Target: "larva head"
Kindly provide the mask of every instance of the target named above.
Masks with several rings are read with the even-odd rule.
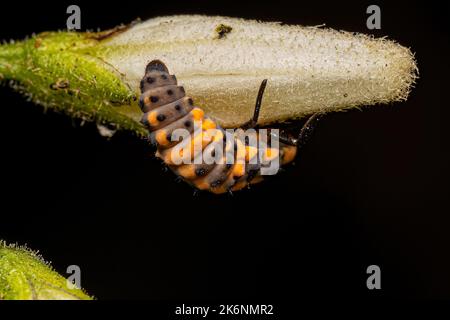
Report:
[[[150,72],[155,71],[163,72],[168,74],[169,72],[168,68],[167,67],[162,61],[158,60],[153,60],[147,64],[145,71],[146,74]]]

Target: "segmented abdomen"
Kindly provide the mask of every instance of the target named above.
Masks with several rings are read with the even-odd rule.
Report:
[[[140,86],[141,92],[139,103],[144,114],[141,121],[149,130],[150,134],[149,139],[157,145],[157,151],[156,156],[160,158],[178,175],[192,185],[201,190],[208,190],[214,193],[222,193],[239,190],[250,184],[256,183],[262,180],[260,172],[264,162],[253,160],[259,155],[263,155],[265,163],[278,156],[281,164],[292,161],[296,152],[296,147],[280,144],[279,149],[271,148],[265,144],[258,144],[258,147],[253,147],[237,136],[225,131],[214,121],[206,116],[201,108],[194,106],[193,100],[185,95],[184,88],[177,85],[177,80],[174,75],[170,75],[166,66],[160,60],[154,60],[148,64]],[[222,161],[211,163],[204,160],[207,155],[214,158],[217,144],[221,144],[223,152]],[[176,129],[183,129],[190,135],[181,141],[175,140],[173,134]],[[226,163],[225,158],[229,152],[233,158],[232,163]],[[181,160],[186,158],[183,149],[188,151],[189,163]],[[194,148],[195,144],[202,147]]]

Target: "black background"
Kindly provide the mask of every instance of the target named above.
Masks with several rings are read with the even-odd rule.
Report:
[[[82,126],[63,115],[43,111],[6,87],[0,89],[1,120],[0,133],[1,157],[0,238],[38,249],[62,275],[70,264],[81,266],[83,288],[100,299],[204,300],[249,299],[267,302],[288,299],[329,298],[450,298],[450,220],[448,206],[448,103],[449,51],[448,3],[376,2],[382,9],[382,29],[374,32],[366,28],[366,8],[373,2],[313,1],[284,2],[204,1],[123,1],[113,2],[73,1],[81,6],[83,30],[105,29],[140,17],[144,20],[155,16],[185,13],[217,14],[294,24],[317,25],[324,23],[329,27],[389,37],[413,49],[418,61],[420,79],[407,102],[330,115],[323,121],[295,164],[273,179],[246,191],[224,196],[201,194],[194,196],[191,187],[179,182],[154,159],[147,144],[123,133],[108,140],[98,135],[95,125],[89,124]],[[67,1],[27,3],[15,1],[1,4],[0,39],[20,39],[31,33],[65,28]],[[372,264],[380,265],[382,273],[382,290],[369,292],[366,287],[366,267]]]

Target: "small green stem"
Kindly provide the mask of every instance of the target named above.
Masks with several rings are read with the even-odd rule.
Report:
[[[44,33],[23,41],[0,45],[0,81],[5,82],[13,79],[12,87],[31,98],[34,102],[52,110],[65,113],[75,118],[91,121],[130,131],[138,136],[145,136],[145,128],[137,121],[138,109],[135,93],[123,82],[120,75],[101,59],[102,49],[92,34],[66,32]]]

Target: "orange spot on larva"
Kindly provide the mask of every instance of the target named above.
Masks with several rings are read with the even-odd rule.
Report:
[[[206,119],[203,121],[202,128],[203,130],[214,129],[216,128],[216,126],[215,122],[210,119]]]
[[[228,191],[223,187],[221,185],[220,187],[212,188],[210,190],[212,193],[217,194],[222,194]]]
[[[193,117],[194,121],[198,121],[203,119],[204,115],[204,111],[202,109],[198,108],[194,108],[191,112],[191,113]]]
[[[290,162],[293,161],[296,155],[297,151],[297,147],[293,146],[288,146],[283,148],[283,152],[282,165]]]
[[[246,180],[242,180],[244,181],[241,181],[235,184],[231,189],[233,191],[237,191],[242,189],[248,185],[246,184],[248,184]]]
[[[157,125],[159,121],[157,119],[157,112],[155,111],[151,112],[150,112],[148,116],[148,121],[151,126],[155,126]]]
[[[189,164],[185,164],[187,165],[181,165],[178,169],[178,174],[184,178],[187,179],[193,179],[196,177],[195,172],[195,165]]]
[[[245,147],[246,151],[245,159],[247,162],[251,159],[257,154],[258,150],[256,147],[248,146]]]
[[[263,177],[261,176],[257,176],[251,180],[250,183],[250,184],[254,184],[259,183],[263,181]]]
[[[169,141],[167,139],[167,134],[165,130],[162,129],[157,131],[155,136],[157,143],[161,145],[165,145],[169,144]]]
[[[246,148],[245,148],[243,143],[240,140],[236,139],[235,142],[237,146],[236,156],[236,160],[239,164],[239,162],[243,162],[245,158],[246,154]]]
[[[236,163],[234,166],[232,173],[232,176],[235,177],[240,177],[244,175],[245,173],[245,165],[240,163]]]
[[[273,148],[267,148],[265,154],[266,160],[268,160],[268,161],[272,160],[277,157],[279,152],[278,151],[277,149]]]
[[[210,186],[208,182],[204,179],[201,179],[197,180],[193,182],[196,187],[201,190],[205,190],[209,189]]]
[[[218,130],[217,131],[214,137],[213,141],[216,141],[214,142],[222,140],[224,135],[223,135],[222,131]]]

